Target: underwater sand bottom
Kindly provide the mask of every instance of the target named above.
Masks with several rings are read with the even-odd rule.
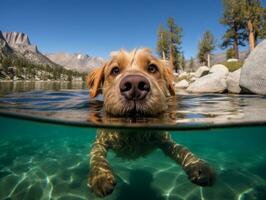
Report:
[[[135,160],[122,160],[116,157],[113,153],[109,153],[108,158],[114,170],[118,182],[113,193],[105,198],[109,200],[116,199],[123,199],[132,200],[141,199],[164,200],[232,200],[266,200],[266,152],[259,152],[255,155],[244,155],[231,151],[218,151],[218,149],[209,149],[208,147],[199,149],[198,154],[203,155],[205,159],[215,167],[217,172],[217,183],[212,187],[206,189],[190,183],[182,169],[158,150],[146,157]],[[0,199],[40,199],[44,200],[48,199],[59,200],[98,199],[87,187],[87,183],[89,171],[88,158],[88,153],[92,143],[81,143],[78,138],[71,138],[69,137],[36,139],[28,140],[22,137],[11,140],[0,140]]]

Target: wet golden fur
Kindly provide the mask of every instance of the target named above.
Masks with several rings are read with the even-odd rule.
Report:
[[[106,112],[115,116],[119,115],[123,115],[129,111],[133,106],[132,102],[127,101],[121,96],[119,88],[119,84],[124,77],[130,74],[138,74],[143,76],[147,78],[151,86],[151,91],[148,95],[144,101],[141,101],[136,104],[136,110],[141,113],[145,115],[155,115],[164,111],[167,109],[166,101],[166,97],[168,94],[175,95],[173,84],[173,75],[170,68],[165,66],[164,62],[158,59],[152,55],[150,49],[142,49],[138,50],[134,50],[129,53],[123,50],[120,51],[112,55],[112,58],[100,68],[96,70],[89,74],[87,81],[88,86],[90,89],[90,96],[94,97],[101,92],[103,93],[105,101],[104,102],[104,107]],[[156,73],[149,73],[148,68],[149,64],[153,64],[157,66],[158,70]],[[112,75],[111,72],[114,67],[119,67],[120,71],[120,74],[116,76]]]
[[[110,60],[106,62],[103,66],[95,70],[88,75],[87,82],[91,98],[95,98],[98,94],[103,93],[105,112],[113,116],[126,116],[130,113],[134,107],[136,113],[140,116],[145,116],[149,115],[156,116],[164,112],[167,108],[167,96],[175,94],[173,86],[173,74],[171,70],[164,61],[158,59],[152,55],[150,49],[141,49],[128,52],[122,50],[113,54]],[[116,185],[115,176],[106,158],[109,149],[114,150],[118,156],[129,159],[134,159],[140,156],[146,155],[158,147],[168,156],[178,163],[185,171],[191,181],[199,185],[204,186],[212,185],[214,181],[214,172],[206,163],[198,158],[185,147],[172,140],[169,133],[164,131],[150,131],[144,130],[135,132],[134,130],[117,130],[99,129],[97,132],[96,140],[90,153],[90,173],[88,185],[96,195],[103,197],[111,193]],[[119,85],[123,78],[131,74],[143,76],[149,81],[150,86],[150,90],[145,98],[134,102],[126,100],[120,92]],[[149,71],[150,64],[157,67],[156,71]],[[119,67],[119,74],[113,74],[112,70]]]

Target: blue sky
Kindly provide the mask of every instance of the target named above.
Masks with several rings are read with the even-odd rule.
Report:
[[[44,53],[57,52],[85,53],[94,56],[100,56],[107,58],[110,52],[121,48],[130,49],[138,47],[150,47],[155,53],[156,49],[157,31],[159,24],[166,24],[167,18],[173,16],[177,24],[183,28],[182,48],[186,58],[196,56],[198,43],[204,31],[209,30],[213,33],[219,44],[225,29],[226,28],[219,24],[219,19],[222,14],[222,5],[221,0],[156,0],[133,0],[129,1],[125,0],[96,0],[92,1],[88,0],[34,0],[30,1],[24,0],[0,0],[1,9],[0,16],[0,29],[2,32],[11,31],[24,32],[28,34],[32,43],[37,44],[40,51]],[[263,0],[264,7],[266,4],[266,0]],[[222,51],[218,49],[215,51]]]

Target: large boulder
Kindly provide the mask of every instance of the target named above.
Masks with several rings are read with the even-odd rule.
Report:
[[[189,86],[189,82],[186,80],[184,79],[180,81],[175,84],[175,87],[178,88],[187,88]]]
[[[223,75],[227,76],[229,72],[228,68],[225,66],[221,64],[215,64],[217,65],[213,65],[210,70],[210,74],[211,73],[219,74],[223,76]]]
[[[224,92],[227,88],[226,79],[229,72],[227,68],[223,65],[215,65],[210,69],[210,73],[209,74],[202,77],[193,82],[187,89],[188,92],[197,93],[220,93]]]
[[[235,71],[230,73],[229,74],[226,81],[227,85],[227,89],[229,93],[235,93],[237,94],[241,92],[241,89],[239,85],[240,77],[241,69],[239,69]]]
[[[202,66],[198,68],[195,73],[195,77],[198,78],[199,78],[208,74],[210,69],[210,68],[206,66]]]
[[[241,71],[240,80],[240,86],[247,92],[251,92],[253,93],[266,95],[266,40],[263,40],[250,54],[245,61]]]

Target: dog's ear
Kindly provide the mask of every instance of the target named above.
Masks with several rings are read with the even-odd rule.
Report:
[[[91,72],[88,75],[86,79],[87,85],[89,89],[89,93],[91,98],[93,98],[97,96],[98,94],[102,92],[101,88],[104,81],[104,69],[105,65],[102,66],[102,67],[95,69]]]
[[[171,96],[175,96],[174,83],[174,77],[172,69],[166,66],[164,68],[164,75],[167,85],[167,87]]]

